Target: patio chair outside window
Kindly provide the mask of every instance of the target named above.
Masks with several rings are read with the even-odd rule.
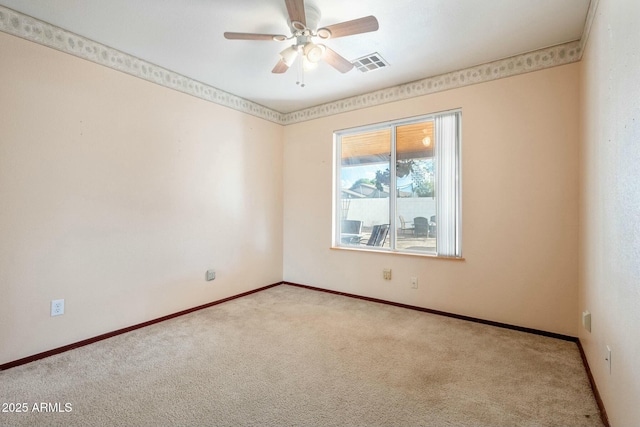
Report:
[[[415,218],[414,219],[414,234],[417,236],[428,236],[429,228],[429,221],[427,218],[423,217],[417,217]]]
[[[413,223],[409,222],[406,222],[405,218],[401,215],[399,217],[401,225],[400,230],[403,235],[408,231],[412,232],[413,234],[414,226],[413,228]]]
[[[342,220],[341,229],[341,239],[342,243],[349,244],[359,244],[362,236],[362,226],[363,222],[359,220]]]
[[[437,226],[436,217],[434,214],[432,217],[431,215],[429,222],[429,226],[428,237],[436,237],[437,235]]]
[[[383,224],[381,225],[377,225],[373,226],[372,232],[366,244],[368,246],[374,246],[381,247],[385,244],[389,229],[389,224]]]

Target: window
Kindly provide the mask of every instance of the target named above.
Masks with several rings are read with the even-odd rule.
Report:
[[[453,257],[461,257],[460,207],[460,153],[461,111],[454,111],[335,132],[335,151],[334,246]]]

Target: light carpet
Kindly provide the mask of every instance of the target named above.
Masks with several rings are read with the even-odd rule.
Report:
[[[26,413],[0,413],[0,426],[443,426],[602,426],[599,412],[575,343],[287,285],[278,286],[29,364],[0,372],[0,403],[27,403]],[[37,412],[32,407],[41,403],[56,412]]]

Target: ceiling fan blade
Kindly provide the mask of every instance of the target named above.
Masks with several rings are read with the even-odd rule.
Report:
[[[286,72],[289,68],[289,66],[281,59],[272,70],[272,73],[281,74]]]
[[[323,30],[327,30],[331,33],[329,37],[320,37],[325,38],[337,38],[357,34],[375,31],[379,30],[379,24],[377,20],[373,15],[332,25],[318,29],[318,34],[321,35]]]
[[[297,21],[301,23],[306,26],[306,21],[304,5],[304,0],[285,0],[285,2],[289,16],[291,22]]]
[[[345,73],[351,70],[355,66],[351,62],[346,59],[328,47],[325,47],[325,52],[323,58],[327,63],[342,73]]]
[[[246,33],[230,32],[224,32],[224,38],[232,40],[251,40],[274,41],[283,41],[287,39],[287,37],[283,35],[267,34]]]

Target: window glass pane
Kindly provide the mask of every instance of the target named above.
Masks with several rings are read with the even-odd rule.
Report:
[[[396,231],[396,249],[401,250],[436,253],[436,233],[437,227],[435,190],[434,179],[434,148],[435,142],[433,121],[425,121],[396,127],[396,212],[397,216]]]
[[[449,111],[411,119],[394,121],[365,128],[347,130],[336,132],[336,199],[334,241],[336,245],[362,249],[385,248],[393,251],[461,258],[461,173],[460,169],[461,111]]]
[[[338,224],[340,245],[368,247],[373,248],[389,248],[390,243],[389,234],[389,172],[391,149],[391,130],[387,129],[358,133],[342,136],[341,140],[340,191],[338,208],[340,212]]]

